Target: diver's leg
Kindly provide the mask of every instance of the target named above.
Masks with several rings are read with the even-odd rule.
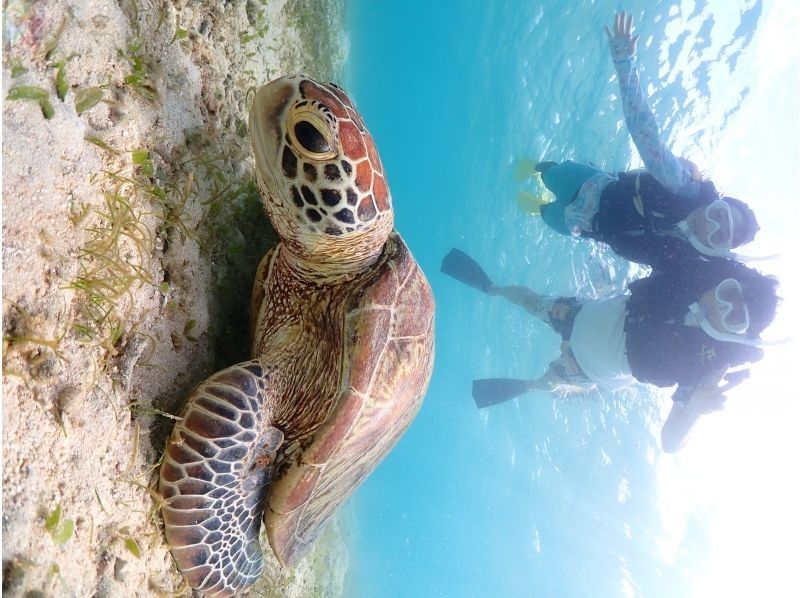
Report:
[[[524,286],[513,286],[501,287],[494,285],[487,290],[488,295],[501,296],[518,305],[550,326],[566,340],[570,338],[573,322],[581,304],[575,297],[556,297],[539,294]]]
[[[544,169],[540,171],[542,180],[546,187],[554,193],[559,201],[568,204],[572,202],[581,186],[590,178],[601,172],[598,168],[568,160],[557,164],[543,163]]]
[[[532,391],[539,390],[547,392],[553,391],[556,386],[563,383],[563,382],[556,372],[549,368],[548,368],[543,375],[535,379],[528,381],[527,390]]]
[[[594,388],[595,384],[588,379],[577,363],[569,347],[569,342],[562,342],[561,349],[561,356],[549,364],[547,371],[537,379],[529,381],[528,390],[541,390],[551,392],[557,390],[565,391],[570,393],[581,392]]]
[[[558,163],[553,161],[543,161],[536,164],[534,168],[536,172],[542,173],[551,168],[558,165]]]
[[[532,290],[524,286],[507,286],[503,287],[494,285],[487,290],[488,295],[502,296],[513,303],[522,307],[531,314],[537,317],[546,323],[550,324],[550,320],[549,313],[556,298],[538,294]]]

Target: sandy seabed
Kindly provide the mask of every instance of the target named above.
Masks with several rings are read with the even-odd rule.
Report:
[[[2,539],[4,596],[189,596],[164,541],[154,492],[158,463],[173,420],[190,388],[220,367],[248,358],[246,309],[254,267],[273,237],[252,182],[253,167],[246,125],[254,89],[278,75],[300,71],[331,80],[343,56],[336,2],[305,0],[195,1],[11,0],[4,2],[2,187],[3,333],[3,462]],[[333,523],[307,558],[293,571],[282,570],[267,548],[267,571],[250,596],[340,596],[348,559],[339,524]]]

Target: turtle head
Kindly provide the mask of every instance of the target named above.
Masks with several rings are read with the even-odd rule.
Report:
[[[271,222],[291,253],[307,262],[344,266],[374,260],[380,253],[393,225],[391,198],[374,141],[348,96],[336,85],[319,83],[301,75],[278,78],[262,87],[255,96],[249,119],[250,137],[254,152],[257,177]]]

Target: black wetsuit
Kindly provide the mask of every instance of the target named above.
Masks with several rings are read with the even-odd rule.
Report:
[[[583,231],[582,236],[606,243],[620,256],[634,262],[650,265],[655,270],[664,270],[686,260],[697,259],[703,256],[687,240],[675,234],[674,227],[694,210],[706,206],[719,197],[712,182],[705,183],[700,197],[684,197],[670,192],[650,174],[644,172],[619,173],[618,180],[609,184],[601,194],[598,211],[592,222],[592,231]]]
[[[733,366],[759,360],[763,354],[761,350],[752,346],[731,342],[723,342],[710,338],[699,326],[688,326],[683,322],[691,304],[698,301],[705,292],[727,278],[735,276],[748,268],[739,263],[721,258],[711,258],[707,261],[695,260],[686,262],[665,272],[658,272],[629,284],[631,294],[627,304],[627,313],[625,323],[627,359],[633,376],[640,381],[663,387],[677,384],[682,387],[693,387],[708,373],[720,370],[727,364]]]

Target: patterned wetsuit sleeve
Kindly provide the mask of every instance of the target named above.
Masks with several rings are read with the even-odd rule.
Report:
[[[692,179],[691,173],[686,165],[676,158],[660,139],[657,124],[649,106],[643,94],[634,57],[614,62],[619,80],[623,109],[628,129],[646,167],[656,180],[673,193],[693,197],[699,193],[700,185]]]

